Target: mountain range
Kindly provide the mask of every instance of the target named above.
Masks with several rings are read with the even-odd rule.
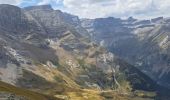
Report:
[[[102,100],[166,100],[169,96],[170,81],[169,76],[169,41],[169,18],[165,18],[161,17],[149,20],[139,20],[132,17],[125,19],[111,17],[107,18],[87,19],[82,19],[77,16],[66,13],[59,10],[55,10],[49,5],[34,6],[22,8],[13,5],[1,4],[0,7],[0,81],[0,98],[19,100],[95,100],[93,99]]]

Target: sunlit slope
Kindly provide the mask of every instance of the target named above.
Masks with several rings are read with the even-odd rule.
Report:
[[[55,97],[45,95],[31,91],[25,89],[19,88],[16,87],[3,82],[0,82],[0,93],[3,92],[10,93],[20,96],[22,96],[28,99],[29,100],[60,100],[57,98],[53,98]]]

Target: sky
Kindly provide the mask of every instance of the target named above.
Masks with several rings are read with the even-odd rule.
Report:
[[[170,11],[169,13],[170,7],[170,0],[0,0],[0,4],[8,4],[15,5],[21,7],[33,6],[38,5],[42,5],[49,4],[55,9],[59,9],[65,12],[67,12],[78,16],[81,18],[93,18],[108,17],[112,17],[127,18],[132,16],[136,18],[140,18],[142,19],[158,17],[162,16],[165,17],[170,17]]]

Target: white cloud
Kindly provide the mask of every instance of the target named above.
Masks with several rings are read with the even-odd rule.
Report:
[[[56,3],[56,4],[60,2],[62,0],[42,0],[37,4],[39,5],[50,4],[51,2]]]
[[[50,2],[50,0],[42,0],[42,1],[38,3],[38,5],[49,4]]]
[[[30,5],[33,1],[34,2],[33,4],[41,5],[46,4],[52,4],[55,9],[57,9],[57,8],[69,13],[77,15],[83,18],[89,18],[106,17],[110,16],[119,17],[125,17],[134,16],[140,18],[163,16],[170,16],[170,13],[168,12],[170,8],[170,0],[0,0],[0,4],[6,4],[19,5],[24,2],[26,6],[26,4]],[[30,3],[27,3],[28,1]]]
[[[0,4],[7,4],[18,5],[24,0],[0,0]]]
[[[170,0],[63,0],[63,3],[67,12],[78,15],[81,17],[91,18],[102,17],[110,16],[121,17],[125,17],[134,16],[142,18],[143,17],[148,17],[165,16],[169,16],[168,9],[170,9]]]

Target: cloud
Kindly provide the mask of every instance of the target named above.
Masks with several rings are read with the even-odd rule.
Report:
[[[68,9],[69,12],[76,14],[82,17],[94,18],[99,17],[112,16],[116,16],[118,17],[123,16],[127,16],[128,13],[129,15],[134,13],[140,11],[140,12],[146,9],[150,5],[151,1],[152,0],[64,0],[63,2],[64,6]]]
[[[7,4],[18,5],[24,0],[0,0],[0,4]]]
[[[61,1],[63,0],[42,0],[37,4],[40,5],[48,4],[55,3],[56,4],[60,2]]]
[[[63,0],[63,4],[67,12],[78,15],[81,17],[89,18],[104,17],[110,16],[121,17],[126,17],[133,16],[142,18],[147,17],[164,16],[169,16],[168,12],[167,12],[170,7],[170,0]]]
[[[170,8],[170,0],[0,0],[0,4],[7,4],[18,5],[22,7],[32,5],[39,5],[50,4],[52,5],[54,9],[60,9],[66,12],[76,15],[80,16],[82,18],[95,18],[112,16],[115,17],[128,17],[133,16],[139,18],[147,18],[161,16],[170,16],[170,13],[168,12]]]

